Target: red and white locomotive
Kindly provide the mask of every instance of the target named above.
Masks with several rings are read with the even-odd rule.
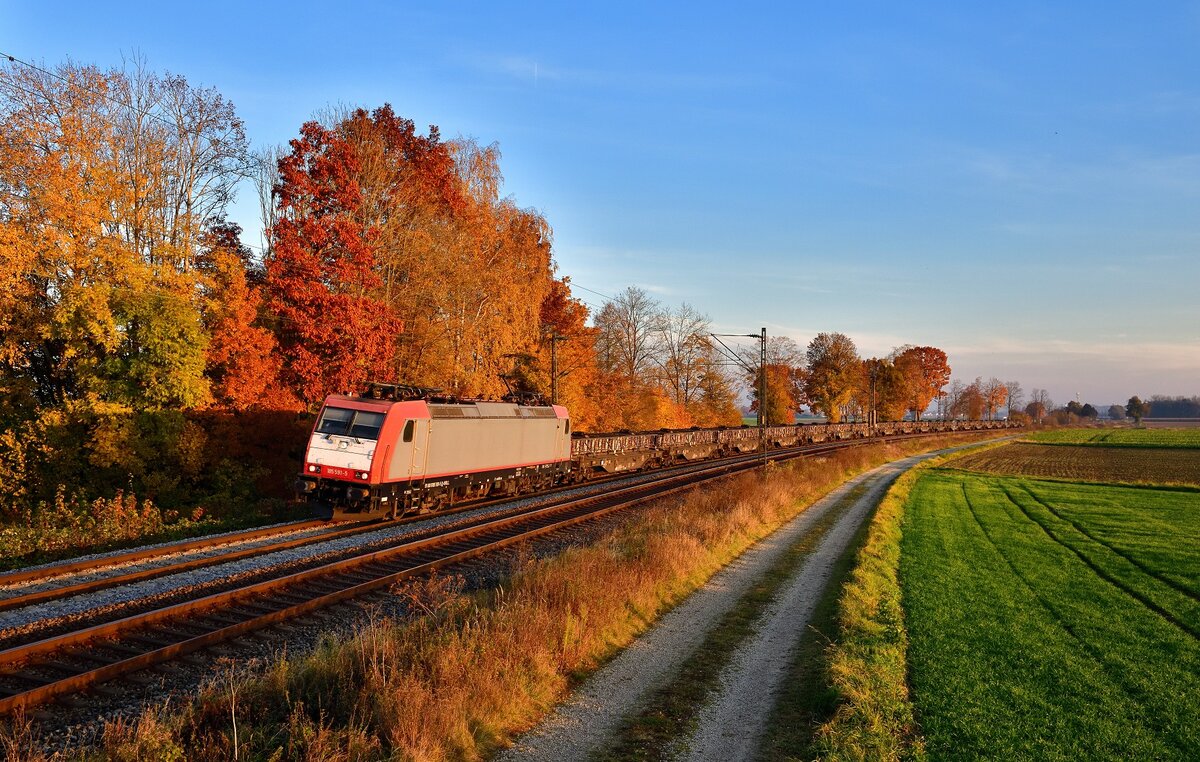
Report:
[[[554,405],[525,405],[506,402],[436,400],[423,390],[398,385],[370,384],[363,396],[332,395],[326,399],[311,433],[298,486],[318,515],[375,514],[396,515],[490,495],[510,495],[552,486],[571,468],[571,431],[567,409]]]

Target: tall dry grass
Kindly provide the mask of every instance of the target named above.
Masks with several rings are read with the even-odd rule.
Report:
[[[590,546],[570,549],[552,559],[524,561],[501,589],[466,596],[454,577],[415,582],[393,591],[424,613],[405,622],[377,616],[346,638],[327,638],[303,658],[282,657],[264,671],[218,679],[182,706],[148,709],[138,721],[109,725],[98,753],[112,758],[190,757],[201,752],[209,759],[478,759],[530,726],[567,693],[572,683],[604,662],[728,562],[850,476],[884,462],[932,447],[930,440],[865,447],[770,468],[767,478],[752,473],[649,507]],[[938,439],[939,447],[964,437]]]

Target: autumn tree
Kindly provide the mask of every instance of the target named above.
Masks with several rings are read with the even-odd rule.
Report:
[[[244,126],[233,105],[215,89],[194,87],[182,76],[151,72],[142,58],[135,58],[128,69],[110,78],[110,100],[122,106],[111,110],[111,119],[123,148],[118,158],[119,172],[130,189],[129,206],[122,215],[121,233],[141,256],[157,267],[167,267],[182,274],[191,270],[201,250],[204,226],[224,215],[247,168],[250,156]]]
[[[806,355],[807,373],[804,389],[810,407],[824,414],[831,422],[836,423],[841,420],[843,407],[849,402],[857,385],[858,375],[861,368],[855,345],[850,338],[840,333],[819,333],[808,346]]]
[[[587,326],[588,308],[580,301],[572,297],[568,277],[552,282],[549,292],[543,299],[540,311],[540,320],[543,331],[537,354],[540,387],[544,396],[548,397],[552,385],[550,375],[552,369],[551,352],[557,354],[558,392],[558,403],[567,407],[571,415],[573,428],[582,431],[594,430],[600,413],[592,392],[597,376],[595,344],[595,329]]]
[[[495,397],[504,391],[501,380],[514,356],[535,354],[542,337],[538,311],[553,282],[552,231],[544,217],[499,196],[503,181],[497,145],[481,146],[469,138],[444,143],[436,127],[423,134],[386,104],[374,110],[335,108],[323,114],[324,128],[344,141],[353,160],[351,175],[361,198],[352,216],[369,235],[377,283],[369,291],[372,298],[388,307],[405,328],[397,343],[389,376],[411,383],[444,388],[459,395]]]
[[[950,411],[953,417],[971,420],[983,420],[987,411],[987,397],[985,389],[985,382],[978,376],[972,383],[966,384],[960,381],[955,381],[951,384],[949,396]]]
[[[756,343],[743,346],[737,353],[738,363],[745,372],[743,378],[745,386],[751,397],[751,412],[757,413],[761,406],[768,424],[792,423],[806,400],[804,388],[806,373],[804,366],[804,353],[791,338],[784,336],[773,336],[768,338],[766,348],[765,387],[765,397],[760,400],[761,362],[761,345]]]
[[[658,380],[677,405],[686,409],[699,400],[702,391],[700,379],[706,368],[706,357],[711,353],[712,345],[709,320],[690,305],[685,303],[674,309],[664,309],[657,314],[651,328],[652,340],[656,350],[653,355]]]
[[[983,398],[984,407],[988,420],[994,419],[997,410],[1004,405],[1007,398],[1007,386],[997,378],[992,377],[985,381],[976,380]]]
[[[459,393],[490,396],[498,390],[499,360],[506,354],[531,351],[540,340],[539,308],[552,283],[552,232],[546,220],[537,212],[518,208],[511,200],[498,198],[501,180],[498,149],[493,145],[483,150],[468,141],[457,141],[453,147],[456,171],[467,203],[453,221],[454,235],[442,257],[452,268],[431,295],[435,313],[442,318],[433,322],[442,355],[449,363],[447,386]]]
[[[912,403],[913,395],[910,386],[913,380],[912,375],[906,373],[895,361],[885,358],[872,358],[860,361],[852,402],[863,412],[863,417],[869,419],[870,410],[875,410],[877,420],[888,421],[901,420]]]
[[[3,345],[9,383],[39,404],[62,404],[68,400],[130,408],[195,407],[209,402],[208,381],[204,375],[206,334],[201,328],[194,261],[200,247],[197,234],[204,216],[227,202],[246,142],[233,108],[214,91],[194,88],[181,78],[64,65],[51,72],[16,66],[0,68],[0,132],[4,137],[0,170],[0,218],[7,231],[1,235],[0,267],[14,277],[5,310]],[[124,98],[135,98],[141,109],[131,109]]]
[[[1041,423],[1042,420],[1053,407],[1053,402],[1045,389],[1034,388],[1031,393],[1031,400],[1026,406],[1025,411],[1035,423]]]
[[[631,382],[648,377],[654,363],[655,353],[655,329],[659,322],[659,304],[643,290],[631,285],[612,300],[605,303],[595,318],[595,324],[598,331],[597,350],[601,369],[607,372],[616,373]]]
[[[256,192],[263,235],[263,258],[270,258],[272,242],[270,232],[274,227],[277,219],[276,188],[280,180],[279,169],[280,161],[287,156],[288,150],[282,145],[271,145],[254,151],[250,153],[248,172]]]
[[[689,425],[734,425],[741,422],[734,402],[736,395],[723,366],[723,359],[712,338],[710,320],[690,305],[685,303],[674,309],[664,308],[659,310],[652,324],[652,350],[650,354],[655,368],[650,377],[665,391]]]
[[[1024,393],[1020,383],[1014,380],[1005,382],[1006,392],[1006,404],[1009,416],[1011,417],[1012,413],[1020,411],[1024,398]]]
[[[266,285],[272,310],[276,315],[285,377],[300,398],[312,406],[329,393],[350,391],[369,378],[389,378],[402,322],[387,303],[371,296],[381,283],[370,243],[371,229],[364,229],[356,215],[363,200],[354,176],[358,165],[348,143],[339,134],[310,121],[290,143],[291,153],[280,162],[279,219],[272,232],[273,250],[266,262]]]
[[[946,353],[939,348],[927,346],[903,346],[894,351],[890,359],[900,375],[898,383],[907,397],[907,408],[912,411],[915,420],[919,420],[931,403],[950,380],[951,371]]]
[[[660,320],[660,305],[643,290],[631,286],[606,303],[594,317],[598,371],[596,397],[602,408],[600,427],[610,430],[657,428],[673,425],[679,417],[675,404],[666,391],[656,383],[658,350],[655,332]]]
[[[699,398],[687,409],[694,425],[707,427],[736,426],[742,423],[741,414],[736,405],[737,393],[734,385],[725,369],[724,358],[712,347],[701,360],[698,381],[700,392]]]
[[[217,223],[205,233],[205,247],[198,261],[198,268],[204,277],[205,291],[204,325],[210,335],[206,373],[211,382],[214,402],[219,406],[235,410],[246,410],[251,408],[296,409],[299,403],[280,382],[282,364],[274,334],[262,324],[264,299],[260,283],[262,276],[253,262],[250,250],[240,243],[240,227],[230,223]]]

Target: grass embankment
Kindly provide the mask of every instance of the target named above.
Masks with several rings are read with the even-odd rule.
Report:
[[[212,685],[181,707],[149,709],[137,722],[110,725],[99,753],[112,757],[190,758],[202,753],[211,758],[354,758],[477,759],[533,723],[567,691],[572,682],[599,665],[731,559],[853,473],[935,445],[930,439],[864,447],[821,459],[803,460],[774,469],[767,483],[756,473],[646,509],[593,545],[525,564],[504,588],[470,597],[445,592],[419,596],[432,614],[404,622],[379,618],[348,639],[328,639],[311,656],[278,660],[263,674]],[[969,440],[960,436],[939,438],[937,446]]]
[[[842,602],[842,640],[832,655],[836,686],[846,701],[819,739],[823,756],[836,759],[974,758],[1035,759],[1120,758],[1196,759],[1200,750],[1200,491],[1186,487],[1158,488],[1048,481],[965,472],[965,464],[1028,466],[1029,458],[1011,458],[1014,444],[955,459],[944,467],[906,474],[880,510]],[[1080,467],[1078,476],[1101,480],[1109,476],[1103,449],[1087,448],[1096,454],[1090,468]]]
[[[1145,429],[1111,428],[1109,429],[1067,429],[1038,432],[1027,437],[1032,441],[1044,444],[1107,447],[1183,448],[1188,449],[1200,448],[1200,428],[1184,429]]]
[[[163,510],[149,501],[140,501],[131,495],[118,494],[114,497],[86,502],[60,494],[53,503],[43,504],[8,523],[0,523],[0,572],[97,553],[194,537],[262,525],[282,520],[286,513],[273,503],[266,503],[258,510],[247,510],[236,515],[214,517],[201,508],[194,508],[185,516],[174,510]]]

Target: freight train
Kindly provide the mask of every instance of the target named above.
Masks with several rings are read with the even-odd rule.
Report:
[[[573,433],[568,412],[563,406],[533,403],[458,400],[437,396],[434,391],[394,384],[369,384],[363,395],[331,395],[325,400],[310,435],[297,488],[317,516],[327,518],[391,517],[442,508],[460,502],[492,496],[513,496],[564,484],[584,482],[600,475],[634,471],[758,451],[764,439],[769,450],[811,443],[916,433],[1003,428],[1010,424],[1003,421],[906,421],[902,422],[775,425],[764,427],[737,427],[600,434]]]

